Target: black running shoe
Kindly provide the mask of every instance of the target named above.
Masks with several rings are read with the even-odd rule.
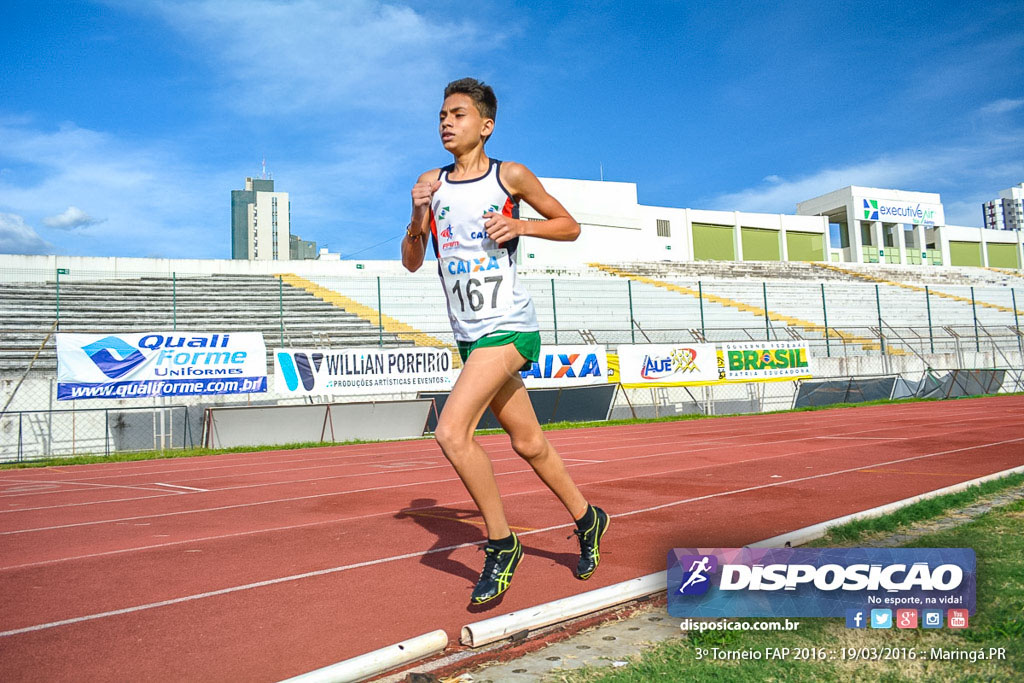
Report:
[[[593,574],[600,562],[600,542],[609,525],[609,516],[601,508],[593,507],[595,513],[593,525],[584,530],[577,529],[573,533],[578,537],[581,553],[576,572],[576,577],[581,580],[586,580]]]
[[[483,570],[472,594],[471,600],[472,604],[481,604],[496,598],[507,590],[516,569],[523,557],[523,550],[517,535],[513,534],[514,546],[507,550],[502,550],[488,544],[484,548],[486,556]]]

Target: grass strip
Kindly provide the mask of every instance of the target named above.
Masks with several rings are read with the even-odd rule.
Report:
[[[968,487],[963,490],[919,501],[888,514],[873,518],[856,520],[828,529],[825,536],[805,545],[820,547],[854,543],[869,534],[894,532],[918,522],[935,518],[949,511],[959,509],[971,504],[980,499],[1002,491],[1024,485],[1024,473],[1017,473]]]

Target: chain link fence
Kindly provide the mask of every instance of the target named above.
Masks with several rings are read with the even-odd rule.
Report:
[[[444,294],[434,273],[360,276],[230,275],[208,273],[3,269],[0,273],[0,461],[67,455],[187,447],[200,443],[202,411],[208,406],[313,402],[318,399],[288,397],[274,393],[196,398],[163,405],[160,400],[56,402],[54,332],[120,333],[135,331],[261,331],[269,352],[276,347],[337,349],[358,346],[454,346]],[[522,275],[533,299],[545,344],[603,343],[614,354],[619,344],[797,340],[807,342],[817,377],[900,376],[910,380],[931,369],[1001,368],[1010,370],[1002,390],[1020,390],[1017,374],[1024,365],[1024,338],[1019,327],[1024,291],[1008,284],[911,286],[842,281],[811,282],[738,280],[636,279],[590,274]],[[611,418],[758,412],[792,407],[799,385],[796,381],[661,389],[619,389],[612,407]],[[391,396],[352,396],[346,401],[415,397],[404,393]]]

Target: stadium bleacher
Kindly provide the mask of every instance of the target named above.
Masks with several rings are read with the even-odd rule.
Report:
[[[213,275],[186,277],[149,277],[63,281],[59,291],[59,331],[89,333],[138,332],[176,329],[180,331],[261,331],[269,347],[279,346],[331,348],[384,343],[389,346],[413,344],[380,331],[376,325],[269,275]],[[54,283],[28,282],[0,283],[0,372],[24,372],[57,318],[58,293]],[[56,369],[55,343],[51,336],[32,366],[33,371],[51,373]]]

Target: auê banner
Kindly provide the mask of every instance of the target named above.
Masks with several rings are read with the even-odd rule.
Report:
[[[608,366],[606,350],[603,345],[563,345],[551,346],[541,345],[539,360],[520,372],[526,388],[554,388],[608,383]]]
[[[106,335],[63,333],[57,335],[58,374],[57,378],[58,400],[142,398],[156,396],[212,395],[267,392],[266,350],[261,332],[150,332]]]
[[[675,617],[850,617],[854,628],[864,628],[870,619],[872,628],[891,628],[895,610],[942,610],[950,616],[960,611],[964,617],[975,612],[976,566],[974,549],[964,548],[747,548],[675,548],[668,553],[667,568],[668,612]]]
[[[452,385],[452,354],[448,348],[412,347],[389,349],[370,347],[356,347],[334,350],[300,349],[277,349],[273,351],[275,377],[274,388],[279,393],[297,395],[361,395],[383,393],[450,390]]]
[[[710,383],[720,380],[715,344],[684,344],[619,345],[618,349],[620,384],[630,388],[652,386],[659,387]]]
[[[741,381],[808,378],[812,376],[807,342],[802,341],[756,342],[722,343],[722,349],[725,377],[727,381]]]

